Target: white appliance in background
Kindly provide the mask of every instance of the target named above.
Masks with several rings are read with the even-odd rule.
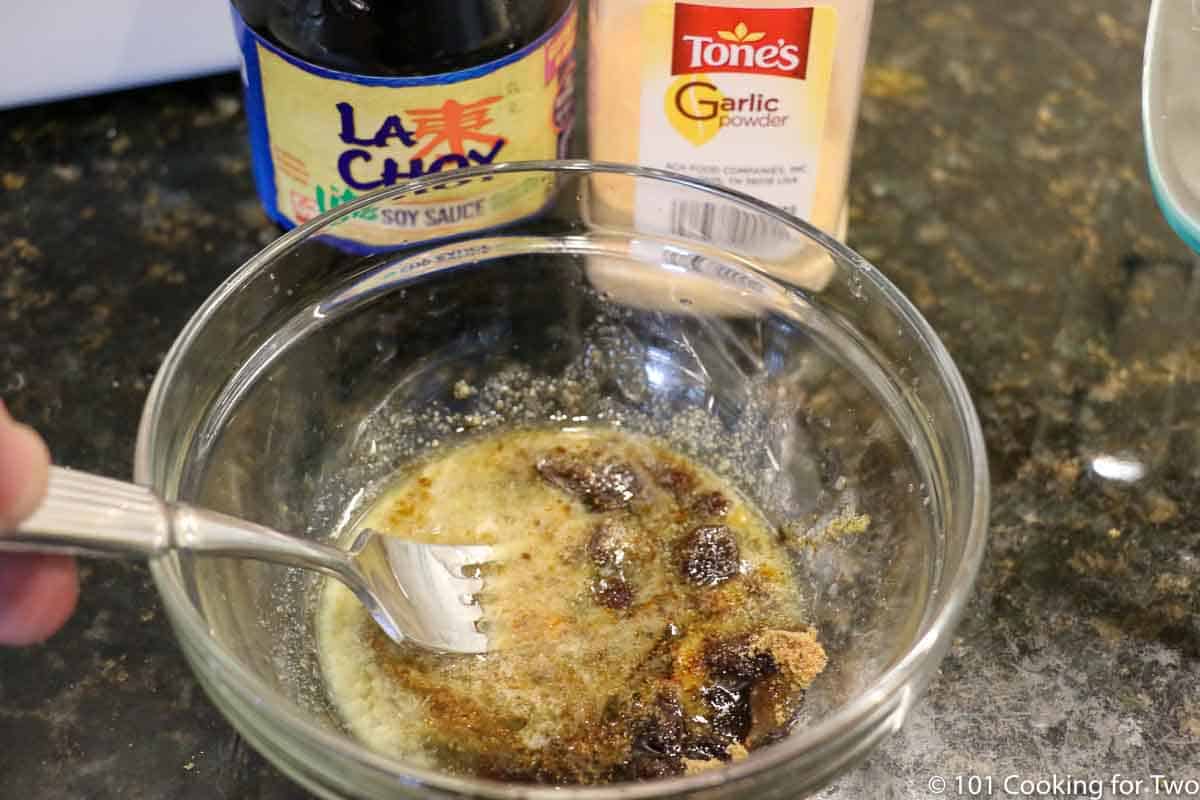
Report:
[[[4,64],[0,85],[0,108],[4,108],[204,75],[238,68],[240,62],[231,22],[229,2],[222,0],[0,0],[0,63]]]

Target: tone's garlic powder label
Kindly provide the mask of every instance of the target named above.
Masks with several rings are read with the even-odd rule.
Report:
[[[529,179],[520,190],[490,191],[486,181],[454,182],[454,169],[505,162],[563,157],[571,126],[576,12],[573,6],[554,27],[529,45],[501,59],[459,71],[428,76],[395,78],[357,75],[320,67],[288,54],[250,29],[235,11],[234,16],[243,58],[254,173],[259,193],[271,218],[287,227],[302,224],[367,192],[431,174],[447,174],[446,185],[421,197],[361,210],[336,228],[336,237],[352,244],[386,247],[504,224],[539,211],[549,196],[545,180]]]
[[[682,173],[748,193],[803,218],[809,217],[817,187],[819,159],[827,116],[837,29],[837,12],[826,6],[763,9],[670,3],[649,5],[642,17],[643,69],[641,84],[641,133],[638,144],[638,163]],[[675,229],[703,228],[711,211],[701,203],[695,209],[638,194],[637,213],[660,215],[666,204]]]

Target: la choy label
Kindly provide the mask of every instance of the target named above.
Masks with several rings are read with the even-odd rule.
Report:
[[[381,203],[359,210],[336,227],[336,238],[366,246],[393,246],[502,225],[537,212],[549,199],[546,182],[536,177],[498,192],[485,181],[454,182],[452,172],[459,168],[513,161],[562,158],[573,119],[573,81],[576,12],[573,5],[551,29],[529,45],[500,59],[460,71],[427,76],[395,78],[357,75],[319,67],[283,51],[248,27],[234,10],[234,18],[242,53],[255,183],[268,215],[286,227],[303,223],[369,192],[431,174],[447,174],[448,181],[435,191],[397,203]]]

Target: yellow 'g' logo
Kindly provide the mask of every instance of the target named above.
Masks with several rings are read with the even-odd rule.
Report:
[[[725,96],[706,75],[680,75],[667,90],[664,106],[667,119],[680,134],[694,145],[700,146],[711,140],[720,131],[720,120],[719,107]]]

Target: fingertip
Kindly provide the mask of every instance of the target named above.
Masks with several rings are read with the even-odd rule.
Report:
[[[0,530],[13,527],[17,522],[33,513],[40,503],[46,489],[50,456],[47,445],[31,427],[0,419]]]
[[[0,557],[0,644],[23,646],[42,642],[59,630],[71,615],[77,603],[79,592],[78,574],[75,560],[69,557],[34,554],[13,554]]]

